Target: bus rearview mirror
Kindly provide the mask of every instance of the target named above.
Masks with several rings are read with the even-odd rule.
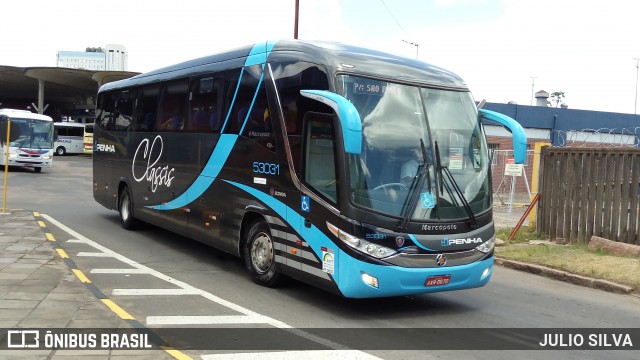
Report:
[[[324,90],[300,90],[301,95],[320,102],[329,106],[333,109],[339,118],[343,141],[343,146],[346,153],[357,155],[361,153],[362,145],[362,125],[360,116],[357,110],[349,100],[338,94]]]
[[[514,161],[517,164],[522,164],[525,162],[526,158],[527,143],[526,134],[523,127],[515,120],[508,116],[497,112],[484,109],[479,109],[478,111],[481,118],[499,123],[510,131],[513,135]]]

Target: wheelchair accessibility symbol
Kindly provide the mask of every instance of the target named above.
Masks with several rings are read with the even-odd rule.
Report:
[[[435,203],[433,194],[430,192],[423,192],[425,193],[421,193],[421,200],[422,208],[427,209],[431,209],[435,207]]]
[[[310,201],[309,196],[303,195],[301,197],[301,210],[304,212],[310,212]]]

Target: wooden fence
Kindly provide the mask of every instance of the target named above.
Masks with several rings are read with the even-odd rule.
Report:
[[[541,198],[537,210],[537,230],[549,236],[551,240],[562,238],[572,242],[587,243],[593,235],[619,242],[640,245],[640,210],[640,148],[566,148],[544,147],[541,154],[540,187]]]

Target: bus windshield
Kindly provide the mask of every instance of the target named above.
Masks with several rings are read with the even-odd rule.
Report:
[[[11,133],[16,135],[14,140],[10,142],[10,147],[34,149],[53,149],[53,122],[34,119],[11,118]]]
[[[492,201],[490,191],[488,153],[477,115],[475,104],[469,92],[427,88],[345,75],[341,75],[338,82],[342,88],[342,95],[353,103],[362,119],[363,147],[361,154],[349,154],[350,197],[354,204],[379,212],[396,216],[406,216],[415,220],[447,220],[468,218],[469,214],[465,208],[466,201],[475,215],[491,208]],[[418,182],[416,177],[424,167],[423,180]],[[444,176],[443,169],[450,172],[452,177]],[[418,201],[411,201],[413,197],[419,197]]]

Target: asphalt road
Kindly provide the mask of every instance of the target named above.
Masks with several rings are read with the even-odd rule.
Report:
[[[53,168],[37,174],[30,170],[15,169],[10,171],[8,181],[8,207],[38,211],[48,216],[55,236],[80,267],[103,292],[147,326],[221,326],[241,322],[259,327],[300,328],[392,328],[399,333],[412,328],[638,328],[640,324],[640,297],[621,295],[580,287],[530,274],[497,267],[489,284],[479,289],[397,298],[362,300],[344,299],[293,280],[276,289],[262,288],[251,282],[241,260],[191,240],[152,226],[146,226],[136,232],[120,229],[117,212],[105,209],[92,200],[92,158],[80,156],[55,157]],[[458,350],[416,351],[393,349],[367,351],[363,353],[342,353],[342,358],[372,355],[384,359],[514,359],[602,359],[638,359],[638,351],[462,351]],[[240,351],[197,350],[190,354],[235,353]],[[475,336],[473,331],[461,332],[461,339]],[[322,342],[322,339],[302,335],[308,339]]]

